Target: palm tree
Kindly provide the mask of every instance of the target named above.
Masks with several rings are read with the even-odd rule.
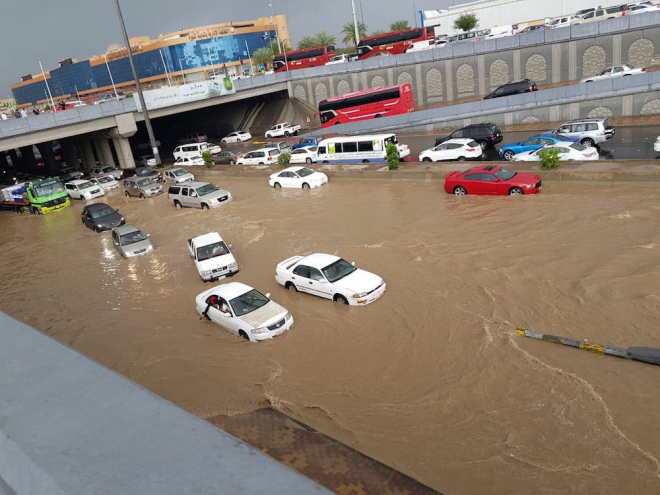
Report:
[[[353,44],[357,47],[357,41],[355,38],[355,28],[353,22],[349,22],[342,26],[341,32],[344,36],[342,40],[343,44]],[[367,36],[367,26],[362,22],[358,20],[358,34],[361,39]]]
[[[301,38],[297,46],[298,49],[313,48],[317,46],[317,42],[316,37],[304,36],[306,37]]]
[[[382,34],[386,33],[385,32],[384,30],[375,30],[370,33],[369,36],[374,36]]]
[[[268,47],[264,47],[257,50],[251,54],[253,63],[257,65],[263,64],[266,69],[271,62],[272,62],[273,58],[273,51]]]
[[[291,47],[288,45],[286,40],[282,41],[281,40],[279,44],[277,39],[273,39],[272,41],[271,39],[270,47],[271,51],[274,55],[278,55],[279,54],[283,51],[286,52],[291,51]],[[281,52],[280,49],[280,45],[282,46],[282,50]]]
[[[398,20],[391,23],[390,28],[391,31],[405,30],[409,30],[411,29],[409,24],[407,20]]]
[[[325,46],[336,45],[337,41],[335,36],[331,34],[324,30],[320,30],[313,38],[317,44],[314,46]]]

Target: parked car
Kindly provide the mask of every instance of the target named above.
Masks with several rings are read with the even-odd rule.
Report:
[[[597,9],[593,8],[587,8],[579,10],[574,14],[577,17],[581,18],[585,15],[590,12],[593,12]]]
[[[143,199],[161,194],[164,192],[162,185],[158,183],[152,178],[142,178],[135,176],[136,177],[131,177],[124,180],[125,196],[128,197],[139,197]]]
[[[119,211],[104,203],[94,203],[84,207],[81,213],[81,218],[83,225],[97,232],[101,232],[106,230],[110,230],[121,225],[125,225],[125,219],[119,212]]]
[[[145,179],[150,179],[156,182],[161,182],[162,178],[159,172],[149,167],[140,167],[133,169],[126,169],[125,174],[126,178],[135,177]]]
[[[572,22],[572,25],[577,25],[585,23],[593,22],[621,17],[626,13],[627,8],[626,4],[619,5],[605,8],[600,8],[585,14],[580,18],[576,19]]]
[[[280,153],[290,152],[292,148],[290,144],[286,142],[267,142],[269,143],[264,143],[260,148],[260,149],[269,148],[276,148],[278,149]]]
[[[306,164],[316,163],[318,158],[317,151],[318,150],[317,146],[309,146],[311,147],[299,148],[294,150],[290,152],[291,156],[289,162],[291,164],[297,164],[308,163]]]
[[[298,188],[307,189],[320,187],[328,182],[327,174],[315,171],[306,167],[294,166],[296,167],[289,167],[277,173],[271,174],[269,181],[269,186],[276,188]]]
[[[292,291],[299,291],[325,298],[347,305],[362,306],[372,303],[381,297],[386,289],[386,285],[382,278],[372,273],[355,267],[355,263],[350,263],[339,257],[331,254],[316,253],[305,256],[294,256],[279,263],[276,268],[276,280],[279,284]]]
[[[566,27],[570,27],[574,21],[581,18],[581,16],[573,15],[566,16],[561,16],[556,18],[549,23],[551,29]]]
[[[118,188],[119,185],[118,182],[109,176],[104,176],[97,179],[89,179],[92,183],[99,186],[105,191]]]
[[[483,151],[479,143],[470,138],[459,138],[455,139],[450,139],[434,147],[421,152],[418,159],[423,162],[450,161],[456,160],[461,161],[478,159],[482,157]]]
[[[248,132],[239,130],[231,133],[221,139],[221,144],[244,142],[248,141],[252,139],[252,135]]]
[[[141,155],[136,161],[135,159],[136,166],[144,167],[151,166],[155,167],[157,164],[156,160],[154,156],[155,155]]]
[[[469,194],[486,195],[513,195],[534,194],[540,192],[542,185],[541,179],[536,174],[513,172],[497,165],[486,165],[472,168],[465,171],[458,171],[450,172],[445,178],[444,188],[447,193],[461,196]]]
[[[625,64],[608,67],[596,75],[583,78],[580,82],[583,83],[606,79],[627,76],[643,73],[646,71],[646,67],[636,68],[626,64]]]
[[[112,233],[113,244],[122,257],[129,258],[149,253],[153,250],[153,246],[149,238],[150,234],[145,234],[134,225],[124,225],[113,228]]]
[[[658,136],[655,141],[654,144],[654,151],[660,153],[660,136]]]
[[[98,166],[91,169],[90,174],[91,178],[97,178],[105,176],[109,176],[116,180],[120,180],[123,176],[124,172],[111,166]]]
[[[181,168],[172,168],[163,172],[163,181],[168,184],[175,184],[183,182],[194,181],[195,179],[194,175],[187,171]]]
[[[538,89],[536,83],[528,79],[523,80],[504,84],[505,85],[500,86],[489,94],[484,97],[484,99],[489,99],[508,96],[530,92],[537,91]]]
[[[230,203],[233,199],[230,192],[219,188],[211,183],[194,181],[170,186],[168,192],[168,199],[176,208],[188,207],[192,207],[204,209],[215,208]]]
[[[261,149],[249,152],[238,158],[236,163],[239,165],[249,165],[268,164],[277,162],[278,158],[277,157],[280,153],[279,149],[275,148],[263,148]]]
[[[178,146],[174,151],[172,156],[176,159],[186,157],[190,158],[193,157],[202,157],[202,154],[206,151],[210,151],[212,155],[218,154],[222,151],[220,146],[216,145],[206,142],[200,143],[192,143],[184,145]]]
[[[520,31],[520,33],[524,33],[529,32],[540,30],[546,30],[550,29],[550,25],[546,24],[541,24],[537,25],[529,26]]]
[[[118,93],[111,93],[105,94],[101,96],[96,100],[91,103],[95,105],[96,105],[104,103],[109,101],[113,101],[125,99],[126,97],[125,93],[121,92],[116,92]]]
[[[629,4],[628,15],[632,15],[645,13],[652,12],[656,12],[660,9],[660,5],[653,5],[655,4],[650,4],[645,3],[631,6]]]
[[[237,151],[230,151],[224,150],[218,154],[213,157],[216,164],[224,164],[235,165],[238,159],[241,155],[241,152]]]
[[[182,157],[175,160],[174,165],[179,167],[184,166],[194,166],[205,165],[204,159],[201,157]],[[212,164],[214,165],[216,161],[212,160]]]
[[[194,132],[194,133],[190,133],[181,138],[177,140],[177,145],[183,145],[193,143],[203,143],[208,141],[208,138],[205,132]]]
[[[67,105],[70,105],[75,108],[78,107],[87,105],[84,101],[78,100],[74,100],[66,102]]]
[[[435,142],[436,146],[449,139],[462,138],[470,138],[478,142],[482,149],[484,150],[501,142],[503,138],[500,129],[494,124],[487,122],[483,123],[469,125],[455,131],[447,136],[437,138]]]
[[[567,122],[554,131],[554,134],[564,136],[570,139],[577,141],[584,146],[590,147],[601,144],[615,135],[615,128],[610,125],[607,118],[587,118],[585,119],[579,119]]]
[[[75,169],[72,167],[63,167],[58,176],[62,182],[71,180],[82,179],[84,173],[80,170]]]
[[[294,322],[293,317],[285,308],[270,300],[270,294],[263,294],[250,286],[237,282],[230,282],[209,289],[196,296],[195,302],[197,311],[200,315],[249,341],[260,341],[276,337],[291,328]]]
[[[99,197],[105,194],[102,187],[95,185],[88,180],[74,180],[64,184],[64,187],[67,193],[72,199],[87,200]]]
[[[550,133],[546,133],[544,134],[534,135],[522,141],[509,143],[501,146],[499,153],[499,158],[509,161],[513,158],[514,155],[524,152],[534,151],[544,146],[551,145],[555,143],[565,143],[570,144],[576,141],[575,139],[571,139],[563,136]]]
[[[540,153],[542,149],[557,148],[559,149],[559,159],[562,161],[574,161],[597,160],[599,159],[598,150],[594,147],[587,147],[575,142],[572,143],[561,142],[551,144],[537,150],[522,152],[513,156],[512,161],[540,161]]]
[[[297,135],[300,130],[300,125],[292,125],[287,122],[283,122],[285,123],[280,123],[273,126],[265,133],[265,138],[273,138],[293,135]]]
[[[294,150],[307,147],[316,146],[321,142],[323,138],[314,136],[315,137],[305,137],[301,138],[299,142],[292,145],[290,149]]]
[[[489,30],[489,32],[485,34],[484,39],[490,39],[503,37],[510,36],[514,35],[518,33],[517,25],[503,25],[499,26],[495,26]]]
[[[340,54],[342,55],[337,55],[331,58],[330,61],[325,64],[326,65],[330,65],[342,63],[346,63],[352,61],[351,55],[347,54]]]

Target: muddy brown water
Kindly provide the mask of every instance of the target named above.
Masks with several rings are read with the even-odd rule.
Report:
[[[219,182],[236,196],[233,203],[213,211],[175,210],[164,195],[150,200],[125,199],[118,190],[104,199],[150,235],[156,251],[129,262],[114,252],[109,233],[97,234],[80,225],[81,202],[58,214],[41,217],[0,213],[3,288],[0,297],[2,310],[82,352],[150,390],[201,417],[239,414],[269,405],[441,491],[454,494],[660,493],[660,368],[523,338],[514,333],[517,327],[616,346],[660,346],[660,196],[657,189],[550,184],[535,197],[453,197],[444,193],[440,182],[368,180],[335,180],[319,190],[271,190],[264,179],[234,179]],[[251,344],[196,316],[193,297],[208,287],[199,278],[187,251],[186,238],[217,229],[232,246],[242,271],[234,279],[258,288],[291,311],[296,325],[287,333],[268,342]],[[389,288],[382,298],[368,307],[351,308],[283,289],[274,280],[276,263],[296,253],[335,253],[385,278]]]

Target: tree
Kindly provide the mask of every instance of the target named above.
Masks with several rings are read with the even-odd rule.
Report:
[[[461,30],[464,32],[468,32],[474,30],[478,25],[478,20],[475,14],[469,13],[462,14],[457,18],[456,18],[452,27],[456,30]]]
[[[277,55],[281,53],[282,53],[282,51],[286,52],[291,51],[291,47],[287,44],[286,40],[282,41],[280,39],[280,43],[279,44],[277,39],[272,39],[270,43],[270,49],[273,55]],[[282,48],[282,50],[280,50],[280,49],[280,44]]]
[[[384,30],[375,30],[370,33],[369,36],[374,36],[382,34],[386,33],[385,32]]]
[[[386,152],[388,167],[391,170],[399,168],[399,155],[398,151],[397,146],[390,142],[386,145]]]
[[[264,47],[259,49],[252,53],[252,61],[258,66],[262,63],[266,68],[272,62],[273,56],[273,51],[268,47]]]
[[[313,48],[317,46],[315,37],[305,36],[298,41],[297,48],[300,49]]]
[[[336,45],[337,41],[335,36],[331,34],[324,30],[322,30],[316,33],[314,38],[317,44],[314,46],[323,46]]]
[[[357,47],[357,41],[355,38],[355,28],[353,22],[349,22],[342,26],[341,32],[344,36],[342,40],[343,44],[353,44]],[[367,31],[367,26],[362,22],[358,21],[358,34],[361,39],[366,37]]]
[[[390,25],[390,30],[392,31],[405,30],[409,30],[411,29],[409,24],[407,20],[399,20],[392,22]]]

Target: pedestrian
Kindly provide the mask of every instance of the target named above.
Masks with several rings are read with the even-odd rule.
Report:
[[[61,111],[62,109],[62,111],[66,109],[66,105],[64,101],[65,100],[60,100],[59,105]]]
[[[2,112],[1,116],[2,120],[7,120],[7,114],[4,112]]]
[[[24,108],[22,109],[21,110],[21,117],[26,118],[28,114],[27,113],[26,109]]]
[[[14,114],[15,119],[16,118],[20,118],[22,117],[21,112],[17,109]]]
[[[38,107],[34,107],[32,112],[33,112],[34,115],[39,115],[40,113],[40,109],[39,111]]]

